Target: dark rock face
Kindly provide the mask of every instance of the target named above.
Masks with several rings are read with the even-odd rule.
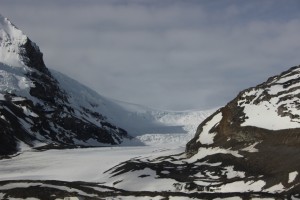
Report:
[[[37,46],[19,30],[6,19],[0,16],[0,29],[3,33],[3,38],[0,37],[0,47],[9,57],[13,57],[13,61],[4,59],[7,57],[0,58],[0,76],[1,80],[0,89],[0,156],[4,156],[15,153],[20,150],[21,144],[33,147],[43,145],[49,145],[58,147],[79,146],[101,146],[107,144],[112,145],[121,144],[124,138],[130,138],[125,130],[119,128],[106,121],[106,118],[99,113],[91,111],[87,108],[69,103],[69,96],[46,67],[43,60],[43,55]],[[15,62],[20,66],[12,66]]]
[[[21,58],[24,60],[22,60],[25,64],[25,65],[29,67],[37,70],[45,74],[50,75],[50,73],[48,69],[46,67],[43,60],[43,55],[40,51],[37,45],[34,43],[28,38],[25,44],[24,44],[19,47],[24,49],[21,53]]]
[[[284,145],[296,147],[300,147],[300,126],[298,113],[300,112],[299,88],[300,82],[300,66],[296,66],[281,74],[270,78],[265,82],[255,87],[242,91],[237,97],[200,124],[197,130],[195,137],[187,144],[186,153],[190,156],[195,155],[198,151],[199,147],[216,146],[220,146],[226,148],[232,148],[237,150],[259,141],[261,147],[268,145]],[[214,128],[208,131],[215,133],[214,140],[212,144],[204,144],[199,141],[200,134],[203,134],[203,128],[217,113],[221,113],[222,119],[216,123]],[[254,118],[252,113],[248,116],[250,111],[258,115]],[[280,118],[278,122],[276,118]],[[253,122],[247,122],[248,120]]]
[[[105,199],[174,199],[206,199],[210,200],[222,198],[231,199],[257,199],[261,198],[266,199],[298,199],[299,195],[270,194],[259,192],[251,194],[245,193],[211,193],[207,192],[199,193],[188,193],[172,192],[168,191],[164,192],[152,191],[154,192],[144,191],[127,191],[103,185],[97,183],[77,182],[50,181],[36,181],[25,180],[21,181],[0,181],[0,189],[3,199],[14,198],[24,199],[33,198],[49,200],[64,199],[82,199],[86,200]],[[15,184],[18,187],[11,187]]]
[[[289,180],[290,173],[294,172],[298,174],[300,170],[300,127],[299,119],[300,105],[299,95],[300,75],[300,66],[296,66],[281,74],[270,78],[265,82],[255,87],[243,91],[233,100],[199,125],[195,136],[186,146],[186,153],[188,157],[196,156],[204,148],[220,148],[237,152],[243,156],[243,158],[236,158],[231,161],[233,166],[241,166],[248,176],[256,177],[256,180],[262,180],[266,182],[265,188],[268,186],[273,186],[277,184],[282,184],[286,190],[295,190],[300,193],[299,188],[293,186],[300,184],[298,175],[293,181]],[[222,115],[221,121],[213,122],[213,128],[207,131],[205,128],[218,113]],[[208,135],[213,134],[213,142],[208,144],[200,141],[201,134]],[[251,145],[254,149],[247,151],[242,151]],[[220,157],[220,162],[224,159]]]

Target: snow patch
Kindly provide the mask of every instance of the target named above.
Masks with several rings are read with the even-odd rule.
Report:
[[[228,166],[226,167],[225,167],[227,179],[231,179],[236,177],[243,178],[245,177],[245,172],[237,171],[234,170],[234,166]]]
[[[264,191],[272,193],[279,193],[285,190],[285,188],[282,183],[280,183],[278,184],[273,186],[265,190]]]
[[[22,67],[24,66],[19,56],[20,50],[21,52],[20,47],[26,43],[28,39],[26,35],[23,34],[21,30],[17,29],[8,19],[0,15],[0,58],[1,62],[7,65],[15,67]]]
[[[23,152],[24,151],[30,150],[32,148],[30,146],[21,141],[18,142],[18,147],[17,147],[19,151]]]
[[[266,184],[264,181],[260,180],[258,181],[245,181],[247,182],[242,181],[238,181],[226,184],[221,186],[222,187],[215,188],[215,191],[221,192],[222,193],[226,193],[234,191],[235,192],[260,192],[265,184]]]
[[[225,198],[216,198],[212,200],[244,200],[240,197],[229,197]],[[251,200],[253,200],[252,198]],[[272,200],[273,200],[273,199],[272,198]]]
[[[38,115],[26,107],[24,106],[20,107],[22,108],[25,115],[35,117],[40,117]]]
[[[253,88],[248,90],[242,95],[242,99],[238,101],[238,105],[244,109],[245,116],[245,120],[240,126],[253,126],[266,129],[273,130],[291,129],[300,127],[300,121],[298,116],[300,115],[299,104],[298,97],[300,84],[299,80],[300,74],[299,68],[297,68],[281,76],[276,77],[272,80],[264,85],[264,87]],[[251,102],[247,101],[251,98]]]
[[[140,197],[142,196],[123,196],[121,197],[106,197],[105,200],[161,200],[165,198],[161,196],[152,197],[148,196]]]
[[[62,200],[82,200],[82,198],[78,197],[66,197]],[[57,199],[56,198],[56,200],[57,200]]]
[[[4,185],[0,186],[0,190],[8,190],[16,188],[27,188],[33,186],[39,186],[42,184],[38,183],[11,183]]]
[[[296,171],[292,172],[289,173],[289,178],[288,183],[292,183],[296,178],[298,176],[298,172]]]
[[[276,97],[270,99],[270,101],[264,101],[257,105],[253,104],[244,104],[244,111],[246,118],[245,122],[240,125],[243,126],[254,126],[271,130],[277,130],[294,128],[298,128],[300,127],[300,123],[295,121],[292,121],[290,117],[286,116],[283,117],[278,115],[277,106],[276,104],[278,100]],[[294,110],[296,114],[300,114],[300,110],[298,111]]]
[[[236,157],[244,157],[237,152],[239,151],[228,150],[230,149],[224,149],[217,147],[213,148],[213,147],[206,148],[202,147],[200,147],[197,154],[196,154],[190,158],[186,160],[187,162],[192,163],[205,157],[211,155],[220,153],[225,154],[230,154]]]
[[[7,122],[8,122],[4,115],[0,115],[0,118],[6,121]]]
[[[259,152],[257,151],[259,150],[254,147],[260,142],[257,142],[243,149],[240,150],[243,151],[244,151],[252,153],[257,152]]]
[[[31,197],[25,198],[15,198],[9,197],[8,200],[39,200],[41,199]]]
[[[214,137],[217,134],[213,132],[211,132],[211,129],[217,125],[219,125],[218,124],[222,118],[222,113],[220,112],[217,114],[203,126],[203,129],[200,135],[198,140],[196,140],[202,144],[208,144],[208,145],[213,143]]]

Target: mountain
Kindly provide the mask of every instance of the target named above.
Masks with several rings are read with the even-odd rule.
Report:
[[[73,79],[57,71],[51,70],[52,74],[68,94],[70,103],[74,106],[79,107],[84,107],[95,112],[102,114],[109,123],[116,124],[126,130],[131,136],[136,137],[137,140],[124,142],[128,145],[136,145],[136,142],[140,142],[147,145],[171,144],[184,145],[192,138],[197,128],[198,124],[212,114],[216,109],[201,111],[194,110],[184,111],[165,111],[154,109],[139,105],[120,101],[108,98],[101,95],[92,90]]]
[[[299,112],[300,66],[294,67],[276,76],[269,78],[266,82],[243,91],[225,106],[215,111],[195,111],[179,112],[159,111],[141,106],[122,102],[103,97],[90,89],[61,73],[49,70],[44,64],[42,54],[37,45],[5,18],[0,17],[0,156],[6,156],[28,148],[44,149],[117,145],[138,142],[149,144],[163,143],[162,147],[139,156],[136,150],[143,147],[128,149],[102,149],[102,157],[95,160],[94,156],[99,156],[99,150],[89,149],[80,152],[80,149],[40,151],[38,157],[34,151],[28,151],[21,155],[7,159],[1,159],[2,172],[13,179],[5,178],[0,181],[0,198],[77,199],[98,199],[102,198],[137,199],[271,199],[300,199],[300,127]],[[57,166],[59,161],[65,160],[63,167],[71,170],[68,175],[79,172],[70,166],[81,164],[81,170],[87,166],[87,161],[95,170],[96,164],[103,165],[102,161],[109,165],[117,154],[120,159],[122,155],[130,152],[136,157],[116,165],[101,175],[97,170],[94,175],[86,171],[79,175],[92,177],[92,182],[77,181],[73,182],[62,181],[53,181],[56,173],[66,173],[56,168],[51,170],[45,160],[52,161],[52,166]],[[169,150],[165,146],[181,147],[181,142],[188,139],[195,130],[195,136],[187,143],[185,151],[181,148]],[[51,180],[43,180],[37,171],[38,167],[47,172],[46,178],[51,176]],[[31,170],[30,164],[36,161],[35,168]],[[140,140],[133,140],[131,136],[135,136]],[[58,161],[57,153],[62,156]],[[201,122],[196,131],[196,125]],[[9,171],[14,171],[11,177]],[[175,152],[171,156],[170,151]]]
[[[270,78],[265,82],[255,87],[250,88],[243,91],[225,106],[219,109],[200,124],[193,139],[187,143],[185,153],[173,155],[163,155],[159,157],[136,158],[122,163],[107,171],[108,178],[104,185],[128,191],[136,191],[161,192],[159,193],[170,192],[174,194],[183,194],[189,197],[204,199],[225,198],[250,199],[257,198],[299,199],[300,187],[300,122],[299,118],[300,110],[299,102],[300,80],[300,66],[296,66],[276,76]]]
[[[197,124],[207,117],[213,111],[194,111],[178,112],[160,111],[142,106],[123,102],[107,98],[101,95],[63,74],[47,68],[43,60],[43,55],[38,46],[6,18],[0,16],[0,157],[13,154],[28,148],[37,148],[41,149],[52,148],[66,148],[100,146],[117,145],[137,145],[152,144],[158,141],[162,142],[171,141],[184,143],[193,137],[190,133],[194,132]],[[139,135],[139,139],[132,138]]]
[[[255,87],[250,88],[241,92],[236,98],[203,122],[198,129],[195,138],[187,144],[187,153],[191,156],[197,153],[199,148],[203,146],[221,146],[226,147],[233,146],[237,149],[245,147],[249,144],[257,143],[257,147],[267,146],[267,144],[278,145],[284,145],[297,147],[300,143],[299,135],[300,133],[300,103],[299,99],[300,79],[300,67],[296,66],[281,74],[270,78],[265,82]],[[236,145],[238,141],[239,145]]]
[[[6,18],[0,16],[0,121],[0,155],[6,155],[15,153],[25,146],[34,147],[44,145],[50,145],[58,147],[83,145],[81,146],[98,146],[108,144],[112,145],[121,143],[126,138],[130,138],[126,131],[108,122],[103,115],[79,104],[74,105],[71,101],[72,97],[64,89],[44,64],[43,55],[36,44],[34,43]]]
[[[51,70],[52,75],[56,78],[60,85],[68,94],[70,103],[79,107],[81,106],[102,114],[110,123],[115,124],[123,128],[132,136],[139,136],[147,134],[160,134],[164,135],[172,133],[189,133],[194,134],[198,124],[215,111],[216,109],[201,111],[196,110],[184,111],[165,111],[154,109],[139,105],[120,101],[105,97],[101,95],[71,78],[57,71]]]

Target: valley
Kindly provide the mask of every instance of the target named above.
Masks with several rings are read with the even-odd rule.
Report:
[[[207,110],[170,111],[155,109],[106,97],[62,73],[48,69],[43,60],[43,54],[35,43],[6,18],[0,15],[0,199],[11,200],[69,200],[124,199],[210,199],[214,200],[225,199],[251,200],[262,199],[300,199],[300,101],[300,66],[295,66],[267,79],[265,82],[241,91],[224,106]]]

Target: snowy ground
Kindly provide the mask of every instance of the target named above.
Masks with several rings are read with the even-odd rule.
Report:
[[[141,109],[136,106],[132,106],[140,110],[131,113],[141,115],[146,118],[153,118],[151,122],[160,123],[159,127],[164,127],[163,131],[152,134],[140,134],[137,138],[146,146],[132,146],[137,144],[131,143],[126,144],[131,146],[107,147],[78,149],[56,150],[39,151],[23,148],[25,150],[19,155],[13,158],[0,160],[0,180],[50,180],[73,181],[102,182],[103,172],[119,164],[132,158],[152,156],[165,156],[184,152],[186,143],[194,136],[197,126],[214,110],[206,111],[167,112],[149,111],[141,114]],[[166,129],[171,130],[175,127],[180,127],[183,132],[170,132],[168,133],[164,132]],[[147,133],[146,129],[141,132]],[[128,108],[128,105],[124,106]]]
[[[133,104],[112,100],[104,97],[96,93],[85,86],[57,72],[52,71],[54,75],[69,95],[69,102],[80,110],[82,106],[98,112],[104,115],[108,121],[118,125],[128,131],[131,136],[135,136],[146,146],[132,146],[138,144],[131,142],[124,142],[122,147],[109,147],[78,149],[38,151],[32,150],[21,142],[20,149],[24,151],[19,155],[10,159],[6,159],[0,160],[0,180],[50,180],[73,181],[102,182],[103,172],[120,163],[135,157],[159,156],[175,154],[184,151],[185,144],[194,136],[197,126],[216,109],[204,111],[184,111],[180,112],[164,111],[160,111]],[[1,74],[2,70],[5,66],[0,64],[0,75],[7,78],[2,80],[16,80],[12,77],[16,72],[8,74]],[[5,82],[8,86],[13,88],[13,83],[9,84]],[[89,119],[91,122],[95,119]],[[125,147],[129,145],[132,147]]]
[[[146,118],[153,118],[151,122],[160,123],[159,127],[165,127],[163,131],[152,134],[140,134],[137,138],[146,146],[128,146],[110,147],[90,148],[78,149],[56,150],[39,151],[23,148],[24,151],[19,155],[9,159],[0,160],[0,181],[7,180],[50,180],[73,181],[100,182],[104,181],[105,177],[104,172],[120,163],[136,157],[159,156],[165,156],[184,152],[186,143],[194,136],[197,126],[214,110],[206,111],[169,112],[148,111],[142,112],[140,110],[131,113],[141,115]],[[180,127],[183,132],[172,132],[166,133],[165,130],[171,130],[175,127]],[[127,145],[135,145],[132,142]],[[146,129],[142,132],[147,133]],[[135,106],[136,109],[140,109]]]
[[[102,182],[103,172],[116,165],[131,158],[142,156],[143,157],[152,156],[169,155],[175,153],[183,152],[185,147],[177,147],[179,146],[169,147],[171,146],[165,148],[156,146],[141,146],[139,147],[111,147],[93,148],[79,149],[57,150],[51,150],[39,152],[37,151],[27,151],[13,158],[0,160],[0,180],[51,180],[74,181]]]

